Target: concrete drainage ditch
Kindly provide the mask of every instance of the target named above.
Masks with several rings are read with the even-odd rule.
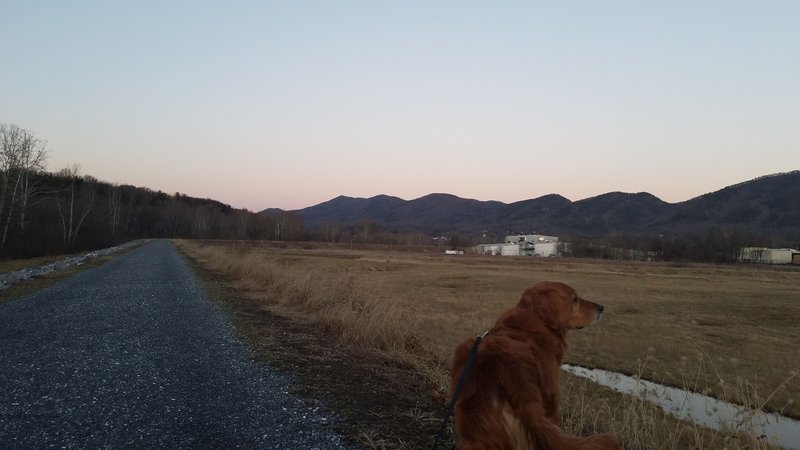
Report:
[[[674,416],[685,420],[689,420],[715,430],[733,430],[758,436],[764,436],[770,442],[792,450],[800,450],[800,421],[787,417],[751,409],[686,390],[675,388],[613,372],[597,369],[588,369],[580,366],[562,365],[564,371],[590,380],[624,394],[633,395],[657,405]]]

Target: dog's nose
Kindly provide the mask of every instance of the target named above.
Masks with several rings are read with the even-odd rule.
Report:
[[[598,311],[601,313],[603,313],[604,309],[604,306],[602,304],[598,304],[597,307]]]

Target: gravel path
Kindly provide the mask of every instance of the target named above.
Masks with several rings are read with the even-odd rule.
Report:
[[[336,449],[346,447],[330,427],[331,417],[288,393],[289,377],[256,364],[248,350],[238,341],[226,315],[207,298],[189,269],[167,241],[155,241],[100,266],[55,284],[32,295],[0,305],[0,448],[227,448]]]

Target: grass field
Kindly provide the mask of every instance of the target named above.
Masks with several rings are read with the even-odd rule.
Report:
[[[457,256],[405,250],[353,249],[311,243],[293,246],[246,242],[183,242],[178,245],[208,268],[229,275],[239,289],[283,315],[312,321],[344,342],[375,348],[409,364],[434,383],[445,384],[447,364],[457,343],[490,327],[500,312],[515,303],[523,289],[540,280],[556,280],[570,283],[583,297],[606,305],[606,314],[600,324],[572,334],[566,362],[642,376],[647,379],[692,390],[753,407],[800,417],[800,406],[794,400],[800,398],[800,362],[795,358],[800,344],[800,271],[793,267],[779,268],[738,266],[680,265],[551,259]],[[579,380],[565,380],[565,424],[577,433],[599,429],[617,432],[629,448],[680,448],[702,442],[704,448],[748,448],[763,443],[733,442],[729,438],[690,429],[651,410]],[[663,421],[663,425],[642,425],[641,421]]]

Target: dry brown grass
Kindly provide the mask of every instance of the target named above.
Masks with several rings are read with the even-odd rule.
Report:
[[[393,303],[384,301],[381,297],[357,285],[355,274],[335,259],[325,259],[326,269],[322,271],[306,268],[303,260],[294,256],[277,254],[271,250],[236,246],[200,245],[192,241],[178,241],[179,247],[208,267],[233,277],[237,287],[263,300],[265,305],[286,315],[305,320],[309,320],[346,343],[380,350],[407,362],[417,362],[426,356],[415,333],[417,316],[412,312]]]
[[[414,365],[431,380],[445,385],[445,368],[456,345],[465,338],[489,328],[502,310],[516,303],[521,290],[540,280],[559,280],[573,285],[583,297],[606,304],[607,314],[599,325],[573,334],[566,362],[622,372],[658,382],[688,388],[742,404],[800,417],[798,378],[789,379],[800,367],[794,356],[800,345],[800,333],[795,320],[800,316],[800,270],[689,265],[601,263],[574,260],[461,256],[413,252],[322,248],[277,248],[270,243],[212,242],[183,242],[179,245],[210,268],[234,274],[238,287],[263,300],[267,307],[295,317],[310,317],[312,321],[347,342],[380,349]],[[713,432],[677,421],[649,405],[573,377],[565,377],[564,402],[568,428],[579,433],[611,430],[619,435],[627,448],[752,448],[766,444]]]

